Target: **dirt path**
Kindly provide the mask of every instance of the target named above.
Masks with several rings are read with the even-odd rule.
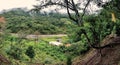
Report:
[[[51,37],[59,37],[68,36],[65,34],[57,34],[45,35],[37,35],[29,34],[31,35],[27,35],[26,38],[30,39],[39,38],[45,38],[48,37],[46,38]],[[14,36],[18,37],[20,34],[11,33],[12,36]]]

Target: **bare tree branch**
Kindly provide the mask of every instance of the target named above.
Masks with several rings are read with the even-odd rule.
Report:
[[[68,7],[65,3],[59,2],[52,2],[50,1],[46,3],[42,5],[42,4],[38,6],[39,5],[34,5],[35,9],[36,9],[36,8],[40,10],[44,8],[49,6],[56,5],[61,6],[65,8],[69,8],[69,9],[74,11],[74,9],[71,4],[70,2],[67,2],[69,6]],[[65,0],[65,1],[66,1],[67,0]]]
[[[65,0],[65,2],[67,6],[67,12],[69,16],[69,18],[77,23],[77,20],[71,16],[69,9],[69,7],[68,0]]]
[[[91,1],[92,0],[88,0],[87,4],[86,4],[84,9],[83,10],[83,14],[82,14],[80,22],[82,22],[83,18],[84,14],[85,16],[86,10],[87,8]]]

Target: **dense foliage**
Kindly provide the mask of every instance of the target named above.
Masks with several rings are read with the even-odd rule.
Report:
[[[41,34],[63,34],[67,32],[69,30],[67,29],[70,24],[71,26],[71,24],[70,20],[65,16],[67,15],[62,15],[58,13],[59,14],[49,13],[50,14],[38,13],[28,12],[18,8],[19,9],[15,9],[8,11],[2,13],[1,16],[4,16],[7,20],[7,24],[6,26],[8,27],[5,27],[13,33],[17,33],[22,30],[23,31],[30,31],[27,33],[32,33],[32,34],[36,31],[38,31],[40,35]]]

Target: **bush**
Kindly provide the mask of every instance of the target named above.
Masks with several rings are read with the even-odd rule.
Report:
[[[27,49],[25,54],[28,56],[30,57],[28,58],[32,58],[30,59],[34,58],[35,54],[33,47],[34,46],[29,46],[28,49]]]

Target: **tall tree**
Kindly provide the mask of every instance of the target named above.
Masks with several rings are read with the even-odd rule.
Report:
[[[40,1],[40,5],[35,5],[34,7],[36,8],[32,10],[36,11],[40,11],[42,9],[46,8],[46,7],[55,5],[60,6],[63,8],[66,8],[69,18],[78,25],[79,28],[80,26],[79,35],[83,34],[84,35],[86,39],[88,44],[89,44],[90,47],[97,49],[105,48],[106,47],[110,45],[100,46],[101,41],[102,41],[101,37],[106,37],[108,34],[103,35],[102,32],[104,32],[108,31],[107,27],[109,27],[110,31],[109,29],[109,34],[113,31],[114,25],[111,29],[110,27],[112,23],[106,22],[108,24],[105,24],[101,21],[112,21],[110,20],[105,20],[107,19],[103,20],[101,17],[101,12],[99,15],[90,17],[89,21],[88,19],[90,25],[91,26],[87,28],[85,25],[86,22],[83,20],[85,14],[90,12],[87,12],[87,9],[92,5],[90,4],[94,2],[95,3],[100,7],[104,7],[105,9],[109,8],[107,7],[107,3],[109,6],[109,3],[112,4],[113,2],[112,3],[113,0],[112,1],[108,0],[105,1],[109,1],[107,2],[102,1],[104,0],[78,0],[77,4],[76,1],[77,0],[38,0]],[[114,4],[112,5],[116,7],[119,8],[118,5],[114,5]],[[84,3],[84,6],[82,7],[79,6],[82,4]],[[82,12],[84,13],[80,14],[80,10],[84,11]],[[89,30],[91,36],[89,36],[89,34],[87,30]],[[99,21],[99,23],[103,23],[101,24],[95,23]],[[119,0],[115,1],[114,2],[114,3],[118,3],[116,2]],[[73,13],[74,11],[74,15],[73,17]],[[71,12],[72,10],[72,14]],[[92,37],[92,41],[91,39]],[[102,27],[103,26],[105,27]]]

